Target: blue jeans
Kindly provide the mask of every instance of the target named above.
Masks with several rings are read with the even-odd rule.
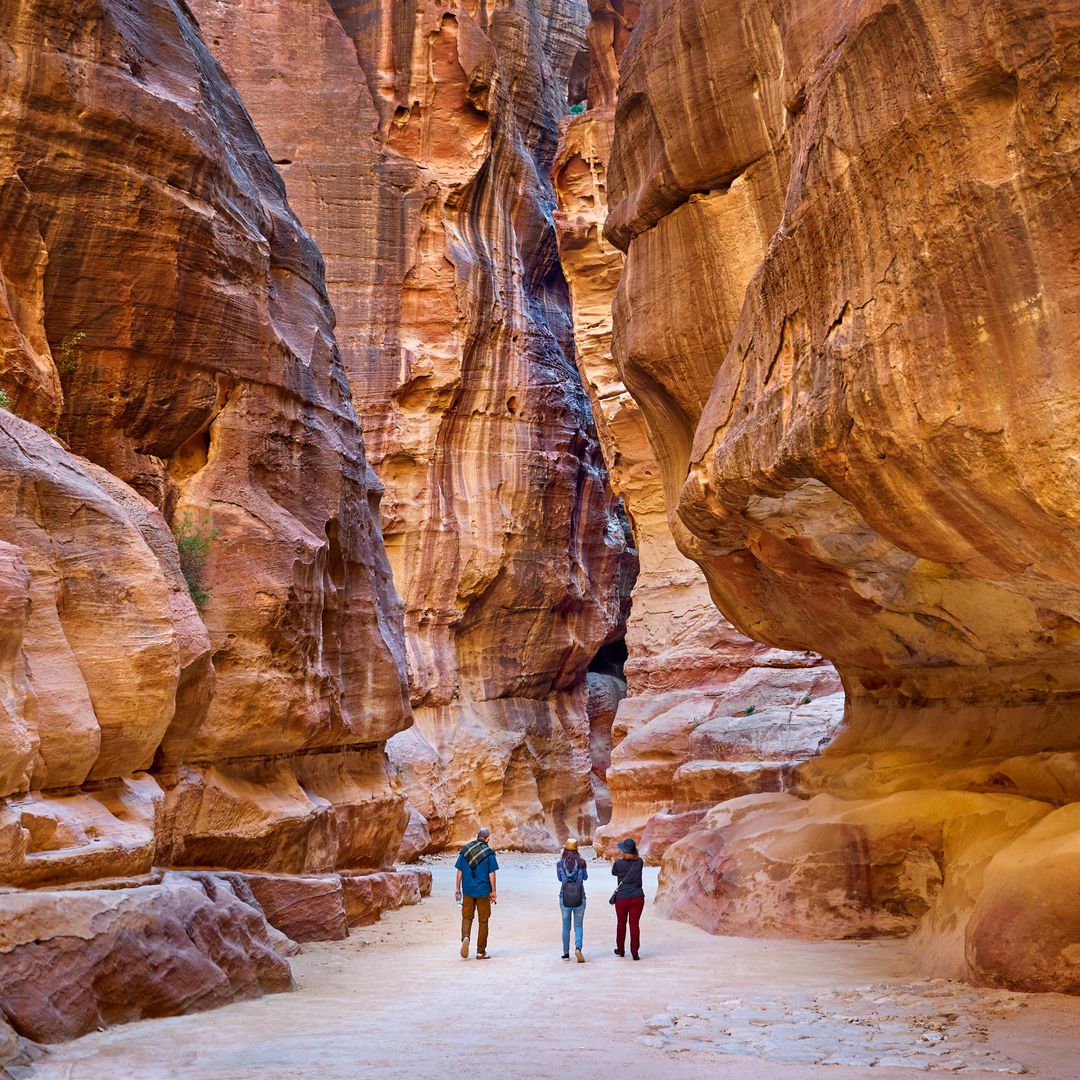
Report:
[[[574,924],[576,948],[581,951],[583,942],[583,922],[586,905],[584,897],[581,904],[573,909],[564,906],[560,897],[560,909],[562,916],[562,941],[564,955],[569,953],[571,918]]]

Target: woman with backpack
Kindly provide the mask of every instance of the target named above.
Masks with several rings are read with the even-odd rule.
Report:
[[[578,840],[571,838],[566,841],[565,847],[556,867],[560,888],[559,900],[562,917],[562,960],[570,960],[569,948],[571,920],[574,925],[576,948],[576,958],[579,964],[586,962],[582,952],[583,940],[583,921],[586,904],[584,882],[588,876],[586,864],[578,852]]]

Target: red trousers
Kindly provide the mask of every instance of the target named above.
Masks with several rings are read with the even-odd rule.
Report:
[[[640,919],[645,903],[644,896],[624,900],[619,898],[615,904],[617,919],[617,931],[616,944],[619,952],[625,951],[625,941],[627,921],[629,920],[630,932],[630,950],[633,955],[638,954],[640,942]]]

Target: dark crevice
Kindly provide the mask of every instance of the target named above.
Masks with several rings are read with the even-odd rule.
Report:
[[[588,666],[588,672],[611,675],[624,680],[624,666],[628,656],[628,650],[625,640],[620,638],[601,647]]]

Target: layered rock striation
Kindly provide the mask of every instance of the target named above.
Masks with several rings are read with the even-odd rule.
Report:
[[[553,174],[559,208],[555,216],[560,258],[572,295],[577,362],[589,392],[613,486],[626,505],[641,563],[626,629],[623,701],[609,704],[619,691],[610,674],[592,674],[601,725],[607,725],[606,754],[599,755],[598,792],[613,803],[613,818],[598,834],[598,849],[610,855],[617,840],[634,835],[648,859],[658,861],[668,843],[690,829],[714,803],[734,795],[782,789],[795,765],[817,752],[837,726],[843,708],[839,680],[831,666],[812,653],[769,648],[741,634],[716,610],[700,568],[678,550],[669,524],[660,467],[650,442],[649,417],[626,388],[612,349],[612,307],[623,269],[623,252],[602,234],[607,213],[607,173],[615,124],[615,88],[619,62],[640,13],[639,4],[592,2],[584,112],[564,119]]]
[[[204,34],[236,84],[286,182],[291,203],[323,251],[344,359],[370,460],[383,482],[382,525],[395,582],[403,597],[414,727],[392,739],[389,752],[413,806],[408,853],[460,842],[483,821],[501,844],[551,849],[569,833],[590,836],[595,820],[587,710],[586,670],[601,646],[622,636],[634,565],[624,518],[609,485],[588,402],[575,366],[568,294],[556,251],[550,169],[576,57],[584,52],[588,11],[580,0],[505,3],[392,2],[193,0]]]
[[[0,1005],[14,1028],[35,1042],[50,1043],[77,1037],[113,1024],[209,1009],[232,1001],[293,988],[288,959],[299,948],[283,934],[268,926],[262,911],[249,890],[211,874],[188,876],[169,872],[160,884],[127,888],[29,892],[0,896]]]
[[[1075,925],[1050,902],[1025,909],[1020,933],[1016,906],[1073,871],[1078,843],[1067,817],[1079,796],[1076,550],[1076,390],[1068,359],[1076,332],[1076,288],[1069,247],[1080,149],[1071,120],[1080,22],[1072,5],[1031,6],[1003,0],[961,13],[925,0],[825,6],[698,0],[647,5],[622,64],[609,185],[608,238],[627,253],[616,306],[615,351],[626,386],[643,408],[680,549],[702,566],[718,604],[741,630],[777,647],[818,650],[837,665],[848,697],[845,729],[823,754],[795,771],[795,796],[755,796],[720,808],[664,862],[666,901],[714,928],[838,935],[910,931],[943,970],[1010,987],[1077,990]],[[835,914],[815,920],[807,895],[832,906]],[[799,888],[778,892],[769,882],[797,877]]]
[[[0,391],[0,885],[29,889],[108,880],[125,894],[108,903],[164,942],[180,941],[196,973],[217,962],[200,934],[215,938],[226,963],[256,963],[256,938],[270,933],[257,902],[237,921],[211,879],[204,896],[172,905],[175,890],[154,866],[200,867],[288,875],[381,869],[392,861],[408,820],[404,796],[392,789],[384,742],[410,724],[402,619],[379,529],[379,482],[370,470],[336,339],[320,254],[289,208],[282,183],[232,86],[205,46],[186,4],[166,0],[69,5],[47,0],[19,0],[0,12]],[[4,943],[1,1005],[24,1034],[37,1030],[27,1016],[43,1003],[35,964],[47,964],[60,981],[48,1007],[65,1015],[41,1023],[57,1036],[137,1013],[123,1001],[161,945],[124,951],[133,933],[121,919],[109,945],[102,916],[86,915],[96,934],[39,947],[37,938]],[[272,961],[273,978],[211,974],[201,990],[152,991],[154,1015],[287,984],[287,965]],[[47,935],[51,919],[83,901],[68,893],[26,893],[10,900]],[[72,989],[117,963],[132,964],[134,982],[112,981],[108,1006]],[[47,949],[70,952],[69,969],[48,960]]]

